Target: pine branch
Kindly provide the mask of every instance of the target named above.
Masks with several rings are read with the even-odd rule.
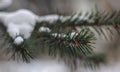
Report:
[[[95,38],[93,33],[87,30],[83,29],[79,32],[75,32],[69,31],[65,32],[64,30],[64,32],[60,30],[55,28],[55,31],[54,28],[52,33],[52,30],[49,34],[49,32],[40,32],[37,30],[35,30],[38,28],[34,28],[36,29],[34,30],[35,32],[33,32],[31,39],[30,37],[31,41],[35,41],[35,43],[31,45],[35,45],[33,46],[34,48],[32,49],[37,49],[37,52],[39,48],[39,51],[40,55],[43,54],[47,53],[49,55],[53,57],[58,57],[63,60],[69,65],[69,64],[73,66],[72,67],[76,66],[77,65],[76,62],[77,59],[81,59],[85,60],[88,56],[93,54],[94,53],[93,50],[94,47],[93,46]],[[35,26],[37,27],[39,26]]]
[[[111,31],[110,27],[114,27],[112,28],[115,29],[118,33],[119,35],[120,33],[120,14],[119,10],[118,12],[114,11],[116,12],[108,13],[104,13],[106,12],[101,13],[97,12],[98,13],[90,13],[92,14],[88,13],[84,14],[80,13],[81,14],[75,14],[71,16],[56,15],[52,15],[44,16],[40,17],[40,20],[39,25],[41,25],[37,27],[43,26],[50,27],[48,28],[52,29],[56,27],[56,28],[60,28],[64,29],[63,28],[71,27],[75,28],[73,27],[81,27],[79,28],[83,27],[85,28],[85,27],[89,29],[90,30],[88,27],[92,27],[94,30],[95,31],[100,35],[98,36],[103,35],[104,35],[105,38],[108,39],[106,36],[108,35],[106,34],[104,34],[103,29],[106,30],[108,30],[111,35],[113,35],[112,33],[112,29]],[[103,28],[104,25],[106,28]]]
[[[116,12],[108,13],[107,14],[104,12],[102,13],[91,13],[93,14],[88,13],[84,14],[80,13],[81,14],[75,14],[71,16],[56,15],[41,16],[40,18],[40,22],[38,23],[41,23],[45,25],[45,24],[49,26],[54,26],[54,24],[59,24],[57,25],[62,24],[61,26],[64,26],[62,27],[67,26],[95,26],[110,25],[119,25],[120,21],[119,18],[120,20],[120,12]]]
[[[51,54],[55,56],[57,55],[56,53],[58,52],[62,58],[64,56],[75,57],[86,56],[88,54],[92,53],[92,45],[91,47],[92,42],[90,41],[94,40],[94,38],[92,34],[87,31],[82,30],[80,33],[75,33],[72,37],[71,32],[65,33],[66,34],[62,33],[52,33],[51,35],[51,33],[48,35],[44,35],[46,36],[41,37],[41,41],[43,39],[42,43],[44,40],[47,45],[48,43],[49,51],[50,56]],[[54,52],[55,50],[55,54]]]
[[[31,58],[33,58],[34,53],[37,53],[38,50],[42,52],[40,53],[44,53],[44,51],[48,51],[48,55],[56,57],[57,56],[58,56],[62,59],[64,59],[68,58],[70,60],[67,62],[71,62],[74,63],[75,59],[79,58],[82,59],[87,59],[88,55],[90,55],[94,52],[92,51],[93,45],[92,47],[93,42],[95,39],[93,34],[89,31],[90,29],[86,27],[93,27],[97,33],[101,34],[101,33],[105,35],[105,34],[102,29],[100,27],[104,26],[110,26],[114,27],[119,33],[120,21],[120,12],[114,12],[110,14],[107,14],[103,13],[104,14],[98,13],[94,14],[93,12],[92,14],[86,13],[85,15],[79,14],[77,14],[70,16],[54,15],[56,16],[42,16],[41,15],[40,20],[38,24],[37,23],[32,34],[30,38],[26,40],[24,40],[24,42],[19,45],[14,44],[14,41],[8,34],[5,27],[3,26],[1,26],[1,30],[2,28],[4,32],[4,36],[9,39],[5,39],[9,41],[7,42],[11,44],[10,45],[8,48],[13,52],[12,58],[22,58],[23,60],[24,61],[29,62]],[[46,27],[50,28],[51,31],[49,32],[41,32],[39,31],[40,27]],[[81,27],[81,31],[78,32],[75,27],[77,27],[77,26]],[[86,29],[87,30],[83,30],[82,27],[85,27]],[[99,28],[98,30],[96,27],[99,27]],[[107,30],[111,31],[110,29]]]

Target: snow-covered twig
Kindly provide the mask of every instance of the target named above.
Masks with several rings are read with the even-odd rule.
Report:
[[[53,24],[57,21],[60,20],[58,21],[64,22],[68,20],[72,21],[71,22],[75,20],[77,17],[78,19],[79,20],[75,22],[77,22],[83,20],[89,21],[90,20],[89,17],[90,16],[89,13],[86,17],[86,15],[81,15],[81,16],[78,14],[77,14],[73,16],[68,16],[54,15],[38,16],[34,14],[34,13],[29,10],[23,9],[19,9],[21,10],[18,10],[14,12],[8,12],[10,13],[6,12],[0,12],[0,21],[3,22],[4,26],[6,26],[7,30],[7,31],[12,38],[15,39],[17,35],[18,37],[20,34],[23,38],[28,39],[31,35],[31,34],[34,29],[34,26],[35,28],[37,22],[41,23],[42,22],[47,22],[51,24]],[[49,28],[45,27],[41,27],[40,29],[39,27],[39,32],[46,32],[44,31],[49,32],[51,31]]]

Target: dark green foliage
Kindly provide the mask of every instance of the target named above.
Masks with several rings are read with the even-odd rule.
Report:
[[[77,33],[73,35],[75,36],[71,37],[71,33],[70,32],[66,33],[59,33],[55,36],[51,34],[53,33],[43,33],[45,34],[41,37],[42,34],[39,35],[41,36],[39,36],[35,39],[40,39],[36,41],[41,42],[43,42],[45,46],[46,44],[48,47],[48,51],[49,55],[56,56],[58,53],[60,56],[61,57],[67,57],[74,58],[78,58],[82,56],[86,56],[87,54],[91,54],[92,52],[92,48],[91,44],[94,42],[92,42],[94,39],[94,35],[93,37],[92,33],[90,33],[87,31],[81,30],[83,31],[80,31],[77,35]]]
[[[25,39],[24,42],[22,44],[18,45],[17,45],[13,43],[14,41],[8,34],[5,27],[4,27],[2,23],[0,25],[1,35],[0,33],[1,37],[1,41],[3,39],[4,42],[2,43],[1,47],[5,49],[7,53],[7,54],[12,53],[11,57],[9,57],[15,60],[17,60],[21,59],[26,62],[30,62],[31,57],[33,60],[33,58],[30,51],[29,50],[30,48]],[[7,46],[7,47],[6,48],[6,46]]]
[[[13,53],[11,57],[12,59],[17,60],[21,59],[26,62],[30,62],[30,59],[33,59],[33,56],[31,54],[29,45],[26,44],[26,42],[24,42],[20,45],[18,45],[14,44],[10,46],[12,46],[11,49],[13,49]]]

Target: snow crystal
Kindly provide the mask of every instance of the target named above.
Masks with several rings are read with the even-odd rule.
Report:
[[[39,32],[51,32],[51,30],[47,27],[40,27],[39,30]]]
[[[16,39],[15,37],[14,44],[15,44],[19,45],[25,40],[21,37],[19,35]]]
[[[12,3],[14,1],[10,0],[0,0],[0,9],[3,9],[9,7]]]

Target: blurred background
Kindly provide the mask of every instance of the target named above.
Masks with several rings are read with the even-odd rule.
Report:
[[[27,9],[31,10],[35,13],[40,15],[51,14],[57,13],[70,14],[83,11],[84,12],[93,10],[94,11],[96,6],[97,7],[98,7],[99,10],[102,11],[100,10],[105,11],[110,11],[108,12],[115,10],[119,10],[120,8],[120,4],[119,6],[120,0],[0,0],[1,1],[6,1],[6,4],[9,4],[7,8],[7,5],[5,9],[5,7],[2,8],[1,6],[1,11],[2,10],[6,9],[8,11],[14,11],[20,9]],[[3,4],[0,5],[2,6]]]

